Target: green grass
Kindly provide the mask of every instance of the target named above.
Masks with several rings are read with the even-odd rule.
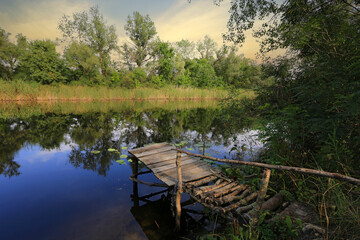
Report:
[[[104,86],[97,86],[93,87],[85,86],[74,86],[62,85],[56,86],[42,85],[34,83],[30,83],[21,81],[17,81],[7,82],[0,80],[0,101],[47,101],[51,100],[70,101],[112,100],[186,100],[225,99],[228,95],[228,91],[221,89],[208,89],[186,88],[180,88],[173,86],[168,86],[160,89],[148,88],[127,89],[125,88],[111,88]],[[240,95],[239,98],[248,97],[254,97],[254,93],[251,91],[247,91]]]
[[[0,119],[15,118],[19,117],[24,118],[48,113],[65,114],[75,114],[91,112],[103,112],[105,113],[111,111],[116,112],[133,111],[142,112],[148,110],[160,108],[171,111],[174,110],[182,110],[198,108],[215,108],[219,107],[217,100],[192,101],[178,100],[171,101],[165,100],[135,100],[137,101],[123,100],[119,101],[113,100],[111,101],[83,101],[79,102],[63,101],[23,102],[25,101],[0,102]]]

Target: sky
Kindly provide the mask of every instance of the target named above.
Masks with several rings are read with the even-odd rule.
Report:
[[[230,0],[224,0],[220,6],[213,5],[213,0],[192,0],[190,4],[187,0],[0,0],[0,27],[11,33],[11,37],[13,40],[17,33],[21,33],[31,40],[40,39],[47,39],[54,40],[61,37],[61,33],[57,28],[58,23],[63,15],[72,15],[72,13],[88,10],[92,6],[97,5],[108,24],[115,25],[119,39],[119,45],[127,41],[127,37],[125,33],[124,27],[128,15],[132,15],[133,11],[138,11],[143,15],[148,14],[155,24],[160,40],[174,42],[183,39],[187,39],[196,42],[203,39],[205,35],[208,35],[217,42],[219,47],[223,44],[222,33],[226,33],[227,29],[226,26],[229,16]],[[253,37],[248,32],[246,42],[239,49],[239,53],[254,60],[260,47]]]

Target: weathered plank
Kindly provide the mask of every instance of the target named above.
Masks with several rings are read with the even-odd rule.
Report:
[[[171,145],[170,144],[166,142],[161,142],[163,143],[158,143],[152,144],[147,146],[134,149],[129,150],[128,152],[129,152],[134,155],[137,154],[139,154],[143,152],[148,151],[162,147],[167,145]]]
[[[129,152],[138,158],[142,162],[162,181],[168,185],[171,186],[175,184],[177,179],[176,156],[177,152],[175,147],[167,143],[159,143],[156,144],[140,148],[129,150]],[[205,177],[213,175],[215,170],[207,163],[197,158],[183,154],[181,156],[181,161],[183,180],[184,182],[193,181]]]

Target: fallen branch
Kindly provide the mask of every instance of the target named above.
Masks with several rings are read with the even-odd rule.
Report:
[[[273,169],[285,171],[292,171],[301,173],[305,174],[314,175],[318,176],[331,178],[347,182],[356,185],[360,185],[360,179],[352,178],[354,177],[346,176],[341,174],[324,171],[305,168],[296,167],[279,165],[275,165],[256,162],[252,162],[237,160],[222,159],[203,155],[193,153],[178,149],[178,151],[192,156],[203,158],[215,161],[236,164],[240,164],[249,166],[253,166],[263,168]]]

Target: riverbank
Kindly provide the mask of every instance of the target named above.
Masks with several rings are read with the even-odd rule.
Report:
[[[207,100],[214,99],[212,100],[225,99],[228,95],[228,91],[221,89],[209,89],[187,88],[180,88],[173,86],[168,86],[160,89],[148,88],[138,88],[134,89],[118,88],[110,88],[106,86],[96,86],[92,87],[88,86],[76,86],[60,85],[56,86],[44,85],[19,81],[10,82],[0,81],[0,101],[34,101],[38,102],[43,101],[82,101],[105,100]],[[239,90],[239,98],[247,97],[251,98],[255,96],[253,90]]]

